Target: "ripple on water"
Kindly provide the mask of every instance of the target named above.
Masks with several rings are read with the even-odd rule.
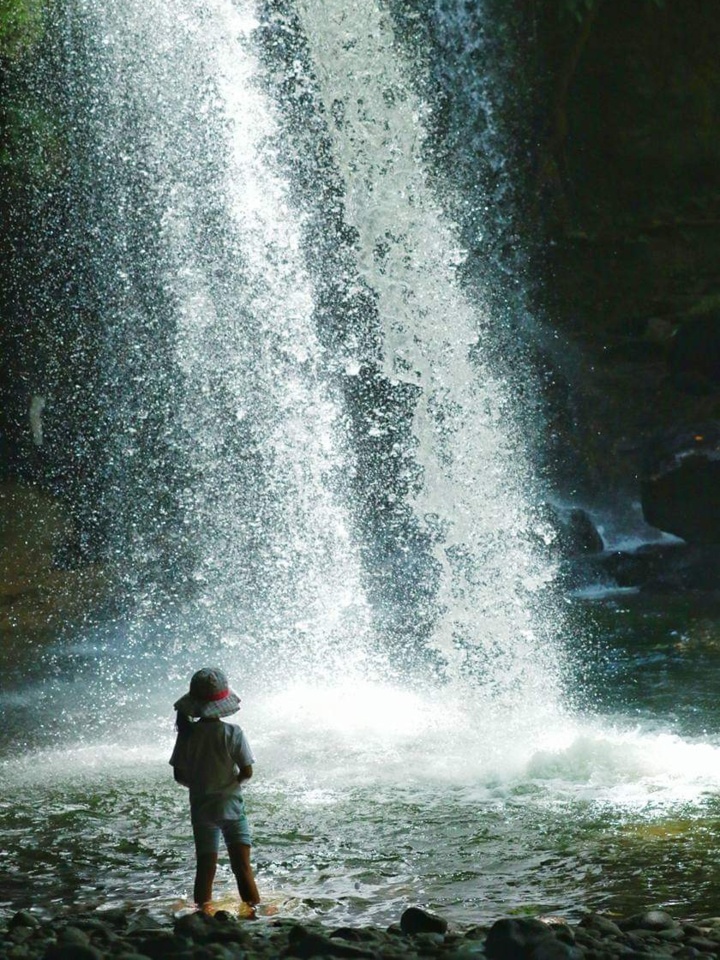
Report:
[[[720,891],[711,877],[717,839],[718,802],[707,800],[702,819],[696,805],[669,804],[644,810],[581,797],[523,793],[498,797],[462,786],[349,784],[344,790],[299,792],[276,779],[253,783],[247,798],[256,841],[255,857],[259,881],[290,916],[322,916],[330,922],[393,921],[409,902],[424,902],[460,922],[480,921],[529,907],[575,916],[587,905],[619,905],[624,909],[662,900],[671,891],[676,904],[709,904]],[[101,906],[118,901],[142,904],[161,914],[189,896],[193,861],[185,796],[157,762],[139,778],[129,778],[116,771],[35,786],[31,794],[22,783],[10,788],[0,811],[0,827],[5,843],[5,858],[12,866],[0,883],[0,897],[6,912],[25,906],[29,888],[36,906],[49,910],[58,903]],[[218,874],[217,895],[233,897],[232,878],[224,862]]]
[[[386,682],[354,684],[351,689],[339,682],[331,689],[305,683],[271,689],[247,687],[241,720],[261,761],[246,796],[256,839],[255,857],[260,884],[292,917],[324,916],[329,922],[394,921],[408,902],[424,902],[459,921],[476,922],[530,907],[574,916],[587,905],[625,911],[666,900],[689,913],[712,912],[720,890],[715,880],[720,769],[717,743],[709,737],[681,737],[659,719],[616,714],[614,721],[559,712],[512,716],[489,710],[485,702],[444,689],[398,689]],[[5,912],[25,905],[29,888],[38,907],[79,903],[101,906],[130,900],[160,913],[187,899],[191,889],[193,857],[185,792],[173,783],[167,763],[173,738],[171,718],[160,712],[161,694],[128,684],[123,723],[77,725],[84,739],[72,745],[49,736],[42,749],[24,748],[0,761],[4,788],[0,812],[6,870],[0,872],[0,901]],[[233,881],[225,862],[218,873],[218,896],[233,896]],[[662,657],[646,662],[647,673],[666,668]]]

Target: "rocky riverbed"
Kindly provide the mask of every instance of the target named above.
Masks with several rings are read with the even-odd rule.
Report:
[[[126,960],[244,960],[252,958],[392,958],[396,960],[437,957],[446,960],[484,956],[490,960],[648,960],[652,958],[711,958],[720,956],[720,916],[690,921],[677,919],[657,908],[621,919],[590,912],[575,924],[556,917],[500,918],[491,925],[454,928],[445,919],[417,907],[407,907],[398,921],[386,929],[370,926],[330,928],[319,922],[282,918],[243,920],[222,909],[214,914],[186,913],[163,922],[139,910],[112,909],[101,912],[62,914],[53,919],[39,919],[31,910],[15,913],[0,936],[0,957],[16,960],[102,960],[108,958]]]

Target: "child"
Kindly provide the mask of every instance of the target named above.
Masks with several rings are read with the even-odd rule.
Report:
[[[220,721],[239,710],[240,699],[229,687],[225,673],[215,668],[202,668],[191,677],[190,691],[176,702],[178,736],[170,760],[176,781],[189,788],[191,818],[196,851],[195,902],[200,908],[210,901],[217,863],[220,836],[222,832],[242,901],[254,907],[260,900],[250,861],[251,837],[240,784],[252,776],[253,754],[241,727]]]

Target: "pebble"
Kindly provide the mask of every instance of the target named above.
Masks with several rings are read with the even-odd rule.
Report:
[[[720,960],[720,917],[678,920],[662,910],[650,910],[620,919],[590,912],[574,925],[558,917],[503,917],[490,926],[468,924],[464,929],[451,926],[445,918],[417,906],[409,906],[388,929],[369,926],[324,927],[320,921],[279,918],[246,921],[222,910],[213,916],[192,912],[164,922],[149,917],[145,912],[120,909],[101,913],[70,913],[43,921],[30,910],[17,912],[0,932],[0,960],[284,960],[322,958],[342,960],[554,960]]]

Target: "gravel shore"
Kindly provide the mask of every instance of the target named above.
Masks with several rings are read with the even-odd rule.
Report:
[[[345,958],[470,960],[474,957],[501,960],[647,960],[672,957],[681,960],[720,957],[720,916],[690,922],[677,919],[658,909],[620,919],[589,913],[574,925],[557,918],[501,918],[489,926],[452,927],[445,919],[417,907],[408,907],[396,923],[385,929],[369,926],[330,928],[318,922],[281,919],[243,920],[221,910],[212,916],[189,912],[163,923],[143,912],[120,909],[94,913],[73,913],[42,921],[29,910],[14,914],[0,936],[0,958],[16,960],[157,960],[269,960],[273,958]]]

